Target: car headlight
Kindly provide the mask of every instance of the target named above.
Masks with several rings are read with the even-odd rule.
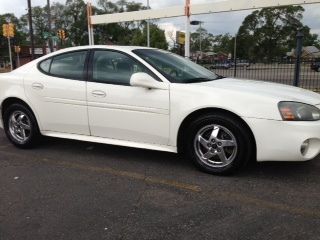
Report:
[[[288,121],[315,121],[320,120],[320,111],[317,107],[307,104],[296,102],[279,102],[278,107],[283,120]]]

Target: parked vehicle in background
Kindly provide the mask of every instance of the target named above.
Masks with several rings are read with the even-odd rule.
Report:
[[[311,70],[313,70],[317,72],[320,72],[320,61],[316,62],[313,62],[311,65]]]
[[[250,67],[250,62],[247,60],[241,60],[237,59],[236,62],[236,66],[238,67],[246,67],[244,68]],[[235,66],[234,62],[235,61],[231,62],[232,67],[233,67]]]
[[[209,67],[210,70],[217,69],[227,69],[231,68],[231,64],[228,62],[223,62],[221,63],[217,63],[213,64],[210,66]]]

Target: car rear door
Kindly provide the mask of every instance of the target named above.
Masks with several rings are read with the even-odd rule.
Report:
[[[130,78],[133,73],[138,72],[145,72],[157,79],[155,75],[142,64],[132,57],[125,53],[111,50],[94,50],[91,55],[89,80],[87,84],[87,93],[89,122],[91,133],[94,136],[145,143],[154,144],[167,145],[169,136],[169,90],[151,89],[130,86]]]
[[[42,131],[90,135],[88,123],[86,96],[86,76],[88,52],[87,49],[65,53],[52,57],[40,62],[37,70],[33,71],[25,77],[24,83],[27,97],[35,110],[38,116]]]

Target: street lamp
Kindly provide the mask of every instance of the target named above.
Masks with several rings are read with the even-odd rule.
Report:
[[[199,43],[200,55],[202,59],[202,38],[201,33],[202,23],[203,23],[205,22],[201,21],[194,20],[189,23],[192,25],[199,25]]]

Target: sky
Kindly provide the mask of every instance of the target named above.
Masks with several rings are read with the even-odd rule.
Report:
[[[234,35],[237,31],[245,16],[251,13],[251,11],[241,11],[239,12],[219,13],[202,15],[192,16],[190,20],[199,20],[204,22],[203,27],[207,29],[211,33],[215,35],[227,33]],[[312,33],[316,33],[320,35],[320,4],[313,4],[311,5],[304,5],[305,10],[303,22],[310,27]],[[17,16],[27,13],[27,0],[1,0],[0,10],[0,14],[8,13],[13,13]],[[185,21],[183,17],[179,17],[177,18],[170,18],[159,20],[158,23],[162,29],[166,30],[167,35],[170,31],[182,30],[183,31],[185,27]],[[159,9],[176,5],[183,5],[185,1],[183,0],[149,0],[151,9]],[[47,0],[31,0],[33,6],[43,6],[46,4]],[[216,2],[222,0],[191,0],[192,4]],[[146,5],[148,0],[135,0],[135,2],[140,2]],[[56,2],[65,3],[65,0],[51,0],[51,3]],[[191,26],[192,31],[196,30],[197,26]],[[92,0],[94,5],[98,0]]]

